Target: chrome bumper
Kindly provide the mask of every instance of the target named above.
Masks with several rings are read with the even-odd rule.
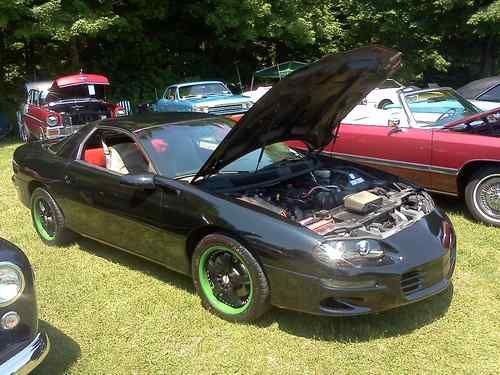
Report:
[[[5,375],[9,375],[13,374],[18,375],[28,374],[30,372],[40,364],[46,356],[50,348],[50,343],[48,337],[45,332],[40,332],[35,338],[35,339],[19,352],[2,364],[0,364],[0,374]]]

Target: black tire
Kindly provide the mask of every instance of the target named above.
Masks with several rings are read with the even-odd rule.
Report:
[[[43,188],[36,188],[33,193],[31,199],[31,213],[34,227],[41,240],[46,244],[52,246],[62,246],[71,243],[75,237],[74,233],[69,230],[65,227],[64,216],[60,208],[50,194]]]
[[[202,301],[203,306],[212,313],[226,320],[236,322],[249,322],[257,319],[270,309],[270,291],[267,279],[260,265],[251,253],[242,245],[230,237],[218,233],[207,235],[197,245],[193,255],[192,266],[192,273],[196,290]],[[229,293],[234,301],[241,302],[241,305],[227,302]],[[214,268],[212,265],[226,270],[219,273],[213,272]],[[228,291],[227,295],[222,292],[216,292],[218,286],[220,290]],[[227,257],[231,257],[230,261],[226,264]],[[231,271],[226,273],[228,264]],[[231,277],[236,275],[235,282]],[[220,258],[225,260],[219,262]]]
[[[387,105],[393,104],[394,103],[390,100],[388,99],[384,99],[378,104],[377,108],[380,109],[385,109],[383,108]]]
[[[496,226],[500,226],[500,168],[484,168],[475,173],[468,182],[465,189],[465,200],[468,208],[473,217],[479,221]]]

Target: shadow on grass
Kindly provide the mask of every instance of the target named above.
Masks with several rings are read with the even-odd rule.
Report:
[[[280,329],[295,336],[324,341],[351,342],[363,342],[373,339],[397,336],[408,334],[443,317],[447,312],[453,296],[453,284],[448,289],[426,300],[377,314],[354,317],[331,317],[317,316],[301,313],[275,309],[255,325],[265,327],[277,322]]]
[[[376,315],[342,318],[317,316],[279,309],[275,309],[253,324],[258,327],[266,328],[277,322],[281,330],[293,335],[319,340],[346,342],[360,342],[376,338],[396,336],[407,334],[436,320],[445,315],[453,297],[453,286],[451,285],[447,290],[426,300],[409,305]],[[81,249],[97,256],[152,276],[163,282],[190,293],[196,293],[190,278],[138,257],[86,238],[80,238],[77,243]]]
[[[444,195],[436,194],[431,195],[435,201],[436,206],[444,210],[448,214],[452,214],[461,215],[471,221],[474,221],[473,217],[470,214],[463,200],[457,197],[448,196]]]
[[[170,270],[165,267],[137,256],[90,239],[81,237],[75,243],[83,250],[112,262],[120,264],[130,269],[138,271],[154,277],[159,280],[175,287],[194,294],[195,290],[191,278],[185,275]]]
[[[80,356],[81,351],[79,345],[71,338],[45,321],[40,321],[39,327],[47,333],[49,337],[51,346],[49,353],[43,362],[31,373],[36,374],[54,374],[54,375],[67,373],[72,364],[76,362]]]
[[[15,145],[20,145],[21,143],[21,142],[18,137],[11,135],[8,136],[4,138],[0,138],[0,148]]]

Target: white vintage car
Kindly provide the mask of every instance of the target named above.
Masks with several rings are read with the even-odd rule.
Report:
[[[369,107],[374,108],[383,109],[387,105],[393,104],[399,102],[398,95],[398,91],[404,87],[402,84],[393,79],[386,79],[381,85],[373,90],[362,100],[361,105],[365,105]]]

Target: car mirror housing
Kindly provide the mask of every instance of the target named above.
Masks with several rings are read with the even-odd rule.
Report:
[[[150,174],[128,174],[130,175],[125,175],[121,177],[120,181],[120,185],[128,187],[135,189],[146,190],[154,190],[156,187],[155,179],[154,175]]]
[[[391,128],[399,128],[401,121],[399,115],[400,114],[391,114],[391,115],[388,120],[387,125]]]

